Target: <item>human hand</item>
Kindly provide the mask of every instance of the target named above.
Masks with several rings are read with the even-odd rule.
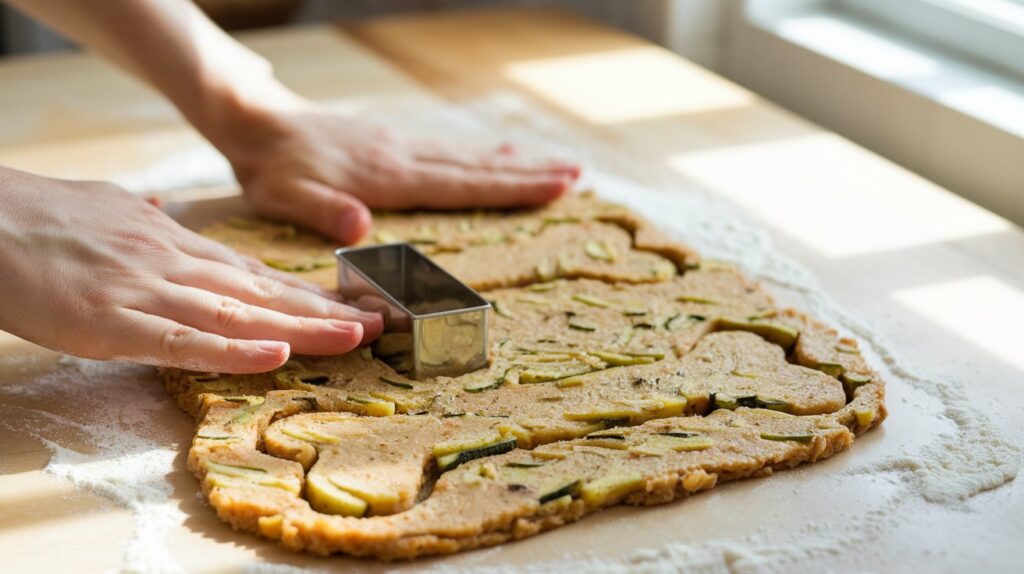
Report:
[[[370,209],[427,209],[500,208],[540,205],[562,196],[581,173],[578,164],[550,159],[534,160],[523,158],[512,145],[486,151],[472,151],[438,140],[416,140],[379,126],[338,116],[303,101],[291,103],[286,109],[249,109],[240,116],[246,118],[233,124],[229,138],[219,138],[220,147],[232,164],[246,196],[258,213],[298,223],[346,244],[356,242],[370,230],[371,221]]]
[[[382,329],[381,316],[362,312],[332,300],[319,288],[245,258],[225,246],[184,229],[157,208],[107,183],[58,181],[0,167],[0,267],[5,275],[0,285],[0,329],[52,349],[87,358],[129,360],[147,364],[215,372],[248,373],[268,371],[284,364],[291,352],[322,355],[343,353],[377,337]]]

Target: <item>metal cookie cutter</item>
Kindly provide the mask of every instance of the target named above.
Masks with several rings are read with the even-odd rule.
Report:
[[[339,291],[348,302],[364,310],[381,313],[384,318],[384,334],[374,346],[375,354],[400,371],[406,371],[415,379],[443,376],[454,376],[485,367],[488,361],[487,313],[491,305],[475,291],[442,269],[408,243],[393,243],[359,248],[342,248],[337,250]]]

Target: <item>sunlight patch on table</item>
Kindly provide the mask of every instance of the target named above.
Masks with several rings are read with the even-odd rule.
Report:
[[[593,124],[609,124],[749,105],[755,97],[741,89],[714,78],[710,73],[662,49],[651,47],[643,47],[591,54],[517,62],[504,67],[504,75],[522,87],[567,111]],[[708,76],[709,81],[693,81],[694,76]]]
[[[780,140],[675,154],[668,159],[669,166],[685,176],[727,196],[777,229],[827,257],[844,257],[883,252],[1002,231],[1011,227],[1008,222],[933,184],[882,159],[834,134],[823,133]]]
[[[1024,292],[994,277],[985,275],[912,288],[894,292],[893,297],[896,301],[922,315],[937,325],[1024,371],[1024,332],[1020,329],[1024,322]]]

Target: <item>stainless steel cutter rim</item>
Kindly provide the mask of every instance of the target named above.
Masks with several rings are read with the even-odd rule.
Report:
[[[391,246],[405,247],[414,251],[421,256],[434,271],[440,273],[464,289],[471,297],[475,297],[481,303],[473,306],[461,307],[454,309],[423,314],[418,314],[413,312],[395,298],[392,294],[371,278],[359,267],[350,263],[348,267],[369,283],[384,297],[390,302],[404,311],[412,318],[419,319],[442,317],[447,315],[458,314],[474,311],[488,310],[493,306],[475,290],[445,270],[416,248],[413,244],[406,242],[392,242],[387,243],[356,247],[343,247],[335,250],[336,259],[341,259],[344,254],[352,252]]]

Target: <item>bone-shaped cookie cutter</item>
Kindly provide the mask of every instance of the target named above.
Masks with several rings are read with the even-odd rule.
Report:
[[[491,305],[475,291],[451,275],[408,243],[394,243],[357,248],[342,248],[337,250],[339,291],[346,301],[364,310],[381,313],[384,318],[384,334],[374,347],[375,354],[399,370],[408,370],[409,375],[416,379],[440,376],[455,376],[484,367],[488,363],[487,313]]]

